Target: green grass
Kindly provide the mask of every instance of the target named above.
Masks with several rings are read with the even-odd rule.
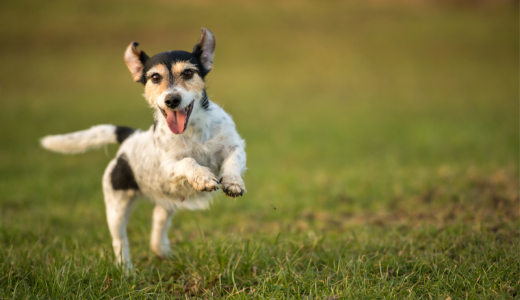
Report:
[[[518,11],[516,7],[445,7],[351,4],[336,2],[199,2],[3,1],[0,10],[0,299],[199,298],[250,299],[332,299],[347,298],[508,299],[520,297],[520,271]],[[172,49],[190,49],[197,40],[202,26],[210,28],[217,37],[215,67],[208,77],[209,96],[232,114],[247,144],[248,168],[245,178],[248,194],[235,200],[218,195],[210,211],[179,211],[169,232],[175,255],[164,262],[154,257],[148,246],[153,205],[142,200],[134,211],[128,228],[135,271],[127,278],[114,265],[100,182],[103,170],[118,148],[114,147],[67,157],[42,150],[37,139],[48,134],[70,132],[106,123],[148,128],[153,120],[142,96],[142,86],[133,83],[122,58],[125,47],[134,39],[149,54]]]

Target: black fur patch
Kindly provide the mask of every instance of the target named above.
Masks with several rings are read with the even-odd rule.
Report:
[[[148,59],[146,61],[144,64],[142,80],[141,82],[146,85],[147,78],[145,78],[145,74],[154,66],[159,64],[163,64],[171,73],[171,69],[172,65],[178,62],[183,61],[187,61],[193,64],[197,67],[197,71],[203,80],[209,71],[205,70],[200,60],[200,53],[195,54],[184,51],[171,51],[159,53]],[[170,76],[172,79],[173,81],[173,76]]]
[[[135,132],[135,129],[129,127],[121,126],[116,126],[116,132],[115,130],[117,142],[121,144],[125,140],[132,134]]]
[[[125,154],[123,154],[118,157],[116,165],[111,173],[111,182],[114,190],[139,190],[139,187],[135,179],[134,174],[128,162]]]
[[[154,120],[153,125],[153,132],[155,132],[157,124],[157,120]]]
[[[204,108],[206,110],[210,109],[209,108],[209,100],[207,96],[206,90],[204,88],[203,95],[200,102],[203,109]]]

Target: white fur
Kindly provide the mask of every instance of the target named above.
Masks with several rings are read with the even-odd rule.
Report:
[[[99,126],[94,126],[89,129],[68,134],[47,136],[41,139],[41,145],[46,149],[62,153],[81,153],[88,150],[98,148],[106,144],[113,143],[117,143],[115,132],[116,126],[110,125],[97,125]]]
[[[102,180],[105,199],[107,219],[117,262],[127,269],[131,268],[129,245],[126,230],[132,204],[137,196],[142,195],[157,203],[153,215],[153,224],[151,238],[151,248],[160,257],[164,258],[168,256],[170,248],[167,232],[173,214],[180,209],[207,209],[211,201],[211,193],[218,188],[219,183],[228,196],[237,197],[246,192],[242,176],[246,164],[245,144],[238,134],[231,118],[222,108],[208,100],[209,104],[205,109],[202,104],[206,93],[199,87],[189,91],[172,82],[159,96],[150,93],[151,100],[145,95],[149,103],[155,110],[155,121],[153,126],[145,132],[135,131],[124,140],[115,158],[108,164]],[[99,125],[83,131],[63,135],[47,136],[41,140],[42,146],[47,149],[64,153],[77,153],[118,141],[117,132],[122,135],[118,139],[123,140],[123,133],[129,134],[128,130],[117,131],[118,127],[111,125]],[[166,94],[178,93],[183,101],[177,106],[184,109],[188,105],[194,103],[186,129],[179,135],[172,133],[160,109],[167,110],[164,99]],[[199,54],[206,73],[212,69],[215,45],[215,38],[211,31],[203,28],[201,38],[194,48]],[[135,81],[140,81],[143,64],[140,59],[142,53],[134,47],[138,44],[132,41],[125,53],[125,61]]]
[[[236,195],[246,192],[241,175],[245,171],[246,155],[244,150],[245,144],[236,131],[234,123],[231,118],[222,108],[210,101],[208,110],[202,108],[198,99],[195,103],[187,128],[182,134],[176,135],[169,130],[165,119],[157,109],[156,116],[156,125],[144,132],[136,131],[123,142],[116,157],[125,156],[134,174],[139,190],[115,190],[111,180],[111,175],[118,159],[113,159],[109,164],[103,177],[103,189],[105,197],[108,224],[113,240],[113,246],[117,261],[127,268],[131,268],[128,239],[126,235],[126,228],[132,204],[137,196],[142,195],[156,203],[151,240],[152,249],[159,257],[167,257],[170,251],[167,229],[175,211],[181,209],[205,209],[209,207],[212,192],[207,192],[218,187],[218,178],[221,178],[222,188],[230,191]],[[87,130],[63,135],[47,136],[40,141],[46,149],[64,153],[77,153],[109,143],[116,143],[115,125],[99,125]]]

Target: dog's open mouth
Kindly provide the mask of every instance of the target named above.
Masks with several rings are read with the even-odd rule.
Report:
[[[185,107],[179,110],[170,110],[166,111],[159,107],[163,115],[166,119],[169,129],[175,134],[179,134],[183,133],[186,128],[188,124],[189,118],[193,109],[194,101],[192,103]]]

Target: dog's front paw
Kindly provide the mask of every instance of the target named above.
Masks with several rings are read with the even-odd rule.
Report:
[[[240,176],[232,175],[223,175],[220,180],[220,181],[222,185],[222,189],[226,196],[232,197],[236,197],[241,196],[245,193],[247,192],[245,188],[245,184],[241,177]]]
[[[214,191],[218,189],[218,182],[216,177],[211,171],[211,170],[205,167],[200,167],[193,175],[192,177],[188,179],[189,182],[194,189],[200,191],[210,192]]]

